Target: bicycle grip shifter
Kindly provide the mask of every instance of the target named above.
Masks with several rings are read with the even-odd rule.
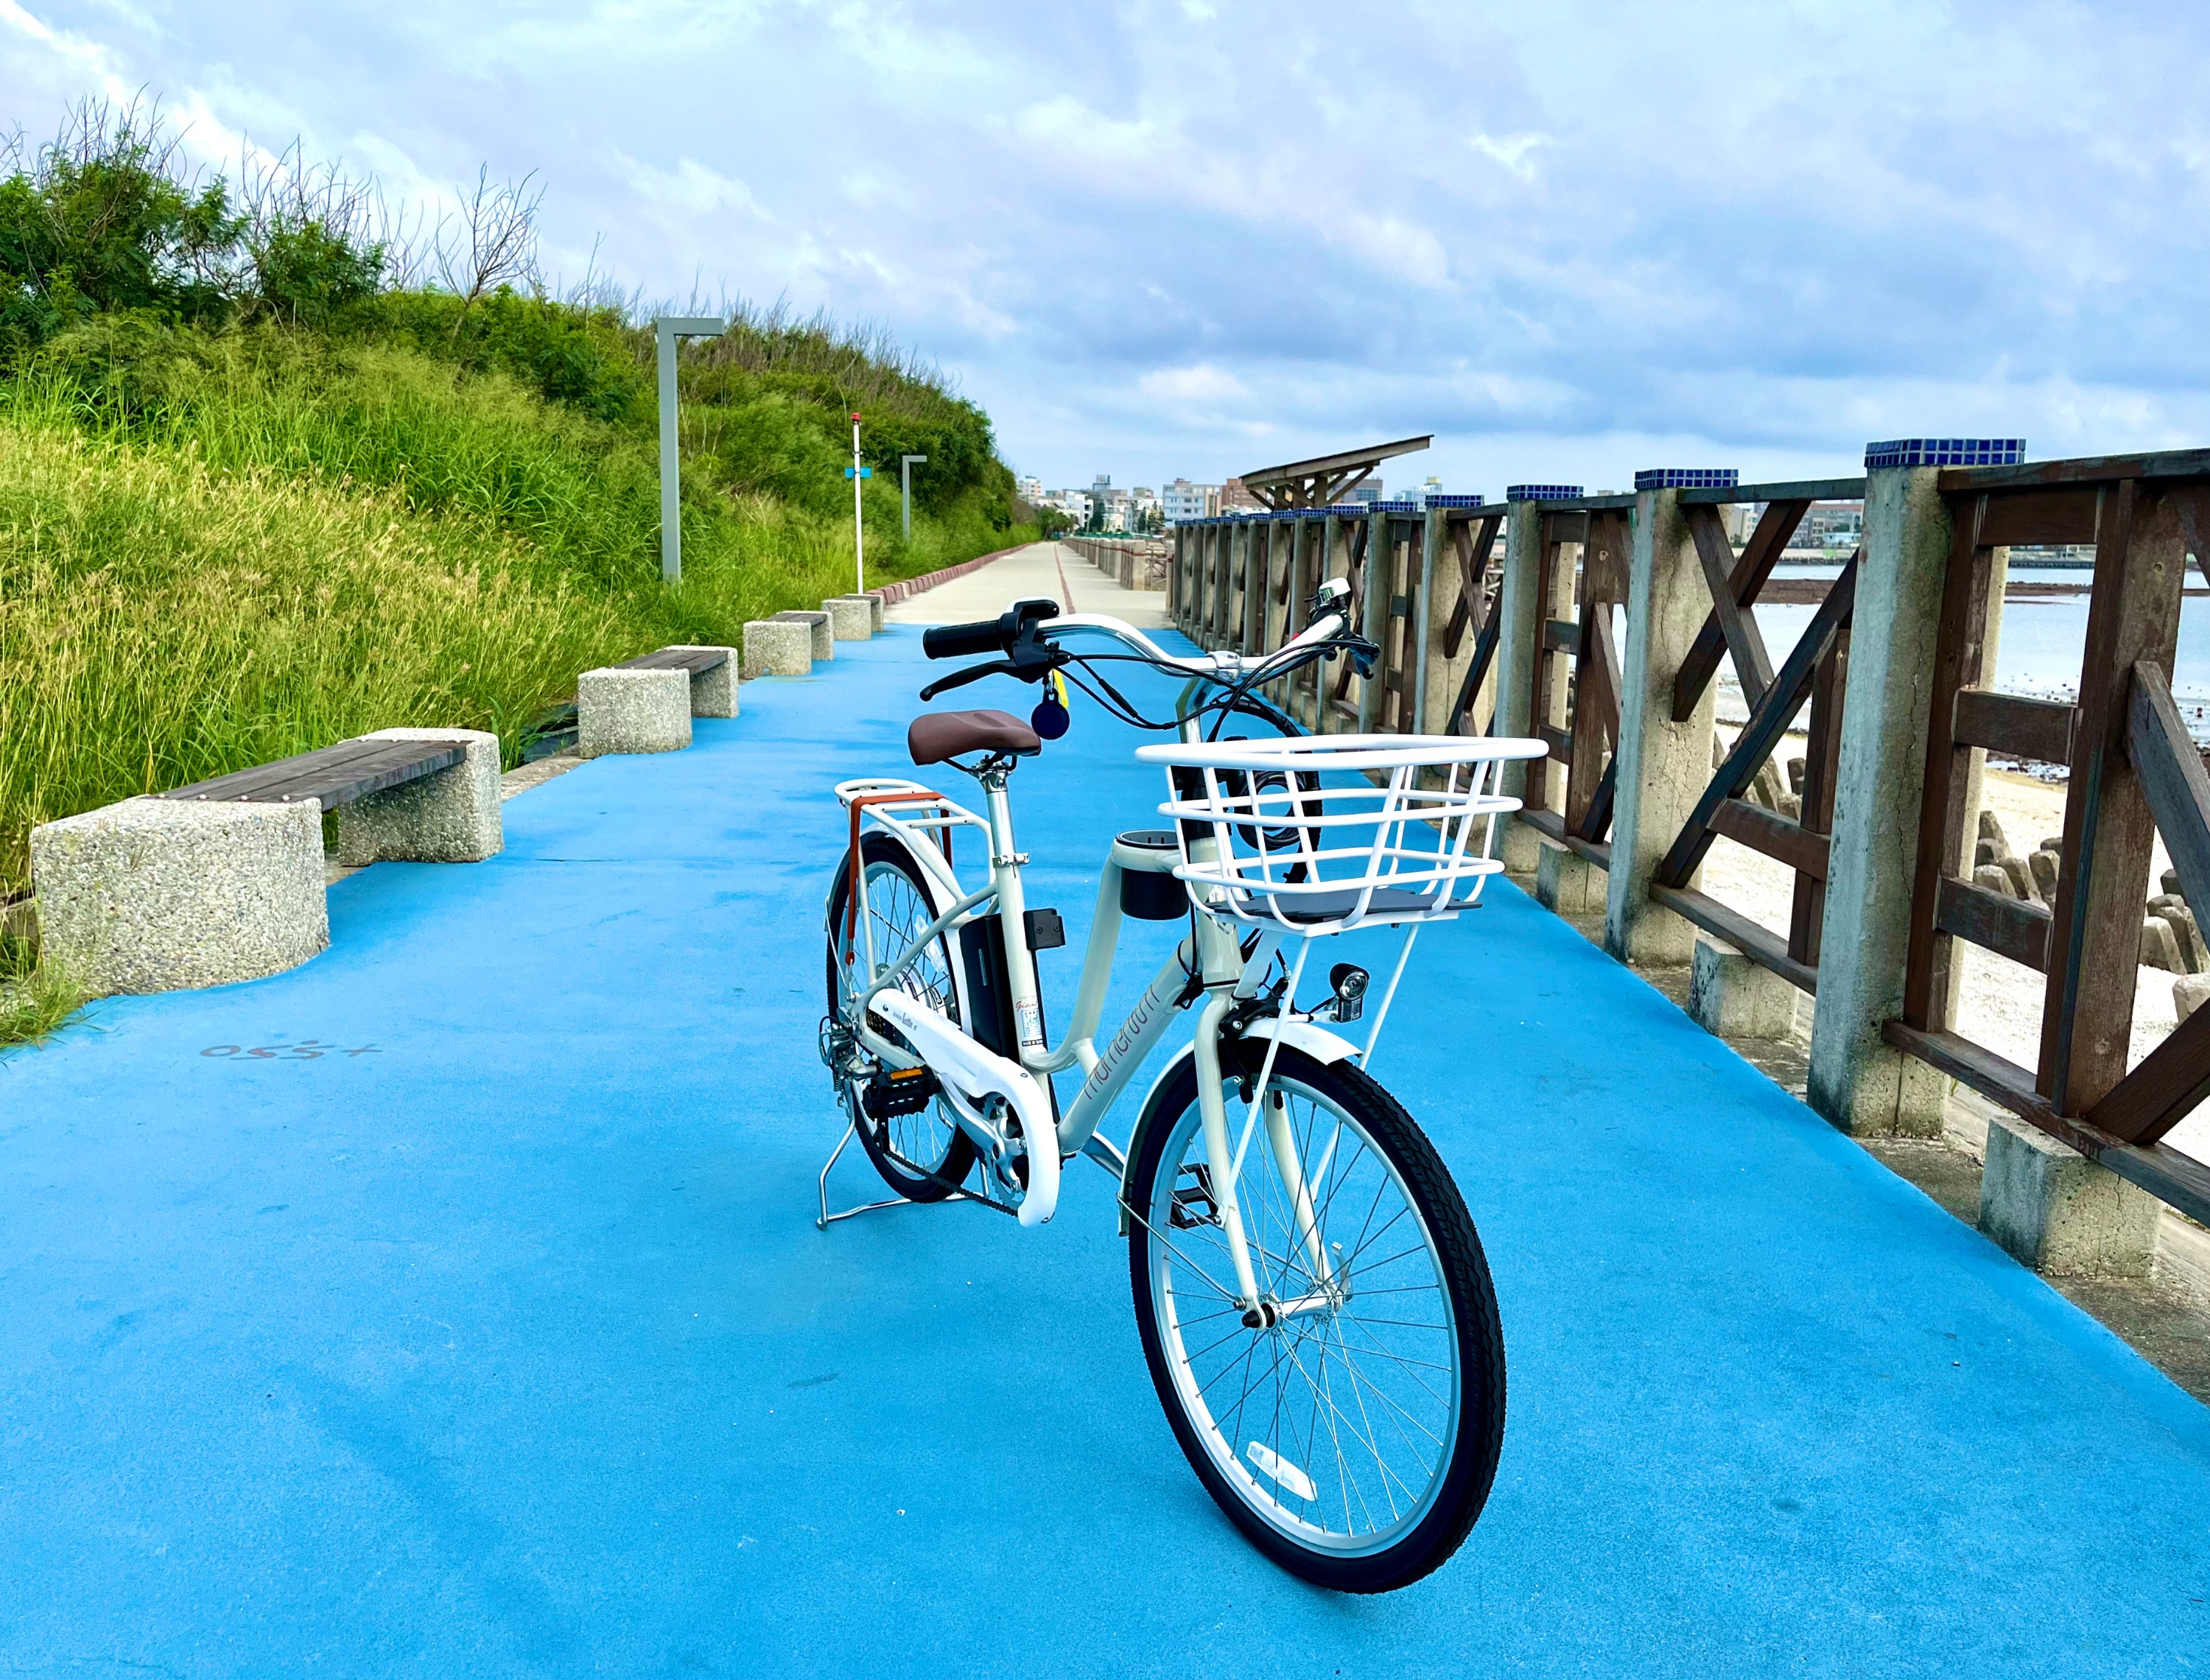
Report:
[[[1032,623],[1060,616],[1058,603],[1038,598],[1020,599],[996,620],[932,627],[924,632],[923,652],[930,659],[1008,651]]]

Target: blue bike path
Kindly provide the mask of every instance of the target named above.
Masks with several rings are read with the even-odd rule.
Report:
[[[0,1071],[0,1663],[76,1675],[738,1676],[2182,1675],[2210,1664],[2210,1416],[2091,1320],[1827,1127],[1578,935],[1500,882],[1479,912],[1424,936],[1376,1064],[1449,1160],[1485,1240],[1505,1315],[1511,1414],[1494,1499],[1458,1557],[1422,1584],[1379,1599],[1331,1596],[1278,1573],[1241,1542],[1180,1460],[1144,1370],[1106,1176],[1076,1164],[1058,1219],[1035,1233],[976,1207],[902,1208],[816,1231],[813,1177],[840,1125],[813,1048],[824,999],[819,904],[842,840],[834,780],[900,770],[923,671],[915,630],[897,628],[802,679],[758,681],[684,754],[597,760],[506,805],[507,851],[480,866],[378,865],[332,888],[332,948],[290,974],[208,992],[116,1000]],[[1031,902],[1062,909],[1071,945],[1042,959],[1064,1009],[1108,836],[1151,822],[1160,785],[1128,756],[1136,738],[1078,700],[1074,732],[1015,778]],[[1156,963],[1166,930],[1137,929],[1121,994]],[[846,1201],[877,1193],[855,1150],[834,1182]],[[993,681],[959,699],[1025,708],[1032,692]]]

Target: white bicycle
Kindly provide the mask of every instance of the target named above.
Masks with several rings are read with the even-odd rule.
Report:
[[[999,655],[924,688],[921,698],[994,672],[1043,683],[1047,694],[1029,724],[998,710],[923,714],[909,730],[914,762],[952,765],[981,784],[981,814],[904,778],[841,784],[851,840],[827,899],[827,1002],[820,1045],[848,1123],[821,1176],[819,1226],[897,1201],[980,1201],[1038,1227],[1054,1216],[1064,1163],[1084,1153],[1117,1175],[1136,1316],[1156,1392],[1186,1456],[1214,1499],[1259,1549],[1304,1579],[1345,1592],[1386,1592],[1428,1575],[1456,1551],[1484,1506],[1502,1445],[1506,1370],[1497,1306],[1481,1243],[1451,1176],[1418,1125],[1366,1069],[1420,927],[1471,906],[1489,873],[1494,818],[1519,804],[1498,791],[1502,762],[1543,753],[1533,740],[1298,735],[1262,689],[1315,659],[1371,659],[1373,645],[1344,633],[1340,582],[1315,599],[1312,628],[1271,657],[1171,656],[1120,620],[1018,601],[998,621],[927,631],[929,656]],[[1168,828],[1122,833],[1110,846],[1067,1034],[1050,1048],[1034,952],[1066,942],[1057,912],[1026,906],[1007,788],[1017,761],[1066,731],[1068,679],[1117,716],[1178,738],[1136,755],[1167,770]],[[1337,1031],[1363,1015],[1367,972],[1338,963],[1315,1007],[1294,1001],[1316,938],[1386,925],[1405,936],[1362,1045]],[[1100,1019],[1123,919],[1187,920],[1187,930],[1119,1027],[1101,1039]],[[1193,1034],[1149,1087],[1124,1153],[1096,1129],[1181,1010],[1195,1008]],[[854,1135],[896,1198],[831,1213],[829,1171]],[[1186,678],[1172,720],[1147,719],[1110,679],[1116,662]],[[1239,717],[1283,732],[1279,738],[1219,738]],[[978,885],[957,873],[963,834],[977,845]],[[1081,1081],[1063,1107],[1053,1076]]]

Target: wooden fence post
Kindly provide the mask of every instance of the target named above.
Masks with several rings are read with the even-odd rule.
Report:
[[[1717,683],[1707,683],[1691,718],[1676,723],[1672,717],[1676,677],[1711,609],[1698,552],[1676,489],[1659,489],[1638,494],[1631,549],[1620,732],[1615,762],[1615,800],[1604,936],[1607,948],[1620,960],[1653,966],[1687,964],[1694,955],[1696,928],[1651,900],[1649,889],[1658,867],[1689,819],[1712,777],[1712,749]]]
[[[1386,652],[1394,567],[1390,516],[1386,512],[1374,511],[1368,514],[1368,532],[1364,570],[1364,598],[1361,634]],[[1376,663],[1372,677],[1358,679],[1356,732],[1371,734],[1376,731],[1385,691],[1381,677],[1383,664]]]
[[[2091,604],[2078,710],[2075,754],[2066,805],[2064,857],[2077,861],[2060,879],[2052,910],[2038,1088],[2063,1114],[2085,1114],[2093,1108],[2127,1073],[2144,903],[2156,830],[2141,777],[2128,744],[2135,666],[2143,661],[2169,673],[2175,661],[2186,552],[2177,507],[2170,497],[2147,494],[2130,479],[2104,492],[2098,518],[2098,587]]]
[[[1348,577],[1348,547],[1340,515],[1331,510],[1323,515],[1320,526],[1319,551],[1311,569],[1315,590],[1319,582]],[[1327,695],[1335,677],[1335,663],[1324,661],[1311,667],[1306,675],[1309,686],[1305,694],[1311,710],[1304,720],[1314,735],[1331,732]]]
[[[1414,668],[1406,676],[1412,698],[1410,732],[1416,734],[1440,733],[1442,716],[1451,695],[1431,693],[1431,672],[1440,672],[1445,665],[1434,646],[1437,636],[1435,606],[1438,599],[1436,574],[1448,537],[1446,509],[1430,506],[1424,512],[1420,535],[1422,557],[1410,625]]]
[[[1209,593],[1204,638],[1200,645],[1209,650],[1221,647],[1229,587],[1233,527],[1225,515],[1213,531],[1211,563],[1209,568]]]
[[[1270,601],[1274,522],[1271,516],[1247,521],[1245,599],[1241,623],[1241,652],[1248,656],[1266,651],[1267,607]]]
[[[1944,1075],[1886,1043],[1882,1024],[1902,1012],[1933,671],[1953,532],[1935,467],[1895,467],[1869,470],[1820,948],[1818,989],[1806,1098],[1835,1127],[1855,1135],[1939,1135],[1950,1081]]]
[[[1535,661],[1540,654],[1543,603],[1540,598],[1543,523],[1540,504],[1523,500],[1509,503],[1499,611],[1502,613],[1495,666],[1496,708],[1491,732],[1501,737],[1525,738],[1534,733],[1531,709]],[[1499,854],[1511,871],[1531,875],[1538,862],[1541,841],[1537,832],[1516,818],[1504,824]],[[1530,771],[1543,774],[1543,760],[1509,762],[1504,768],[1504,792],[1524,798]]]

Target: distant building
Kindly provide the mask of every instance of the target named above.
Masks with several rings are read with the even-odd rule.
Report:
[[[1368,504],[1384,499],[1384,482],[1378,479],[1369,479],[1350,491],[1343,499],[1350,502]]]
[[[1207,517],[1217,510],[1218,485],[1193,483],[1185,478],[1178,478],[1162,490],[1160,499],[1162,515],[1168,525],[1194,521]]]
[[[1220,487],[1218,500],[1219,510],[1223,513],[1246,509],[1259,509],[1265,505],[1248,491],[1240,478],[1230,477]]]
[[[1032,506],[1042,506],[1044,492],[1040,477],[1030,475],[1019,478],[1017,481],[1017,495]]]

